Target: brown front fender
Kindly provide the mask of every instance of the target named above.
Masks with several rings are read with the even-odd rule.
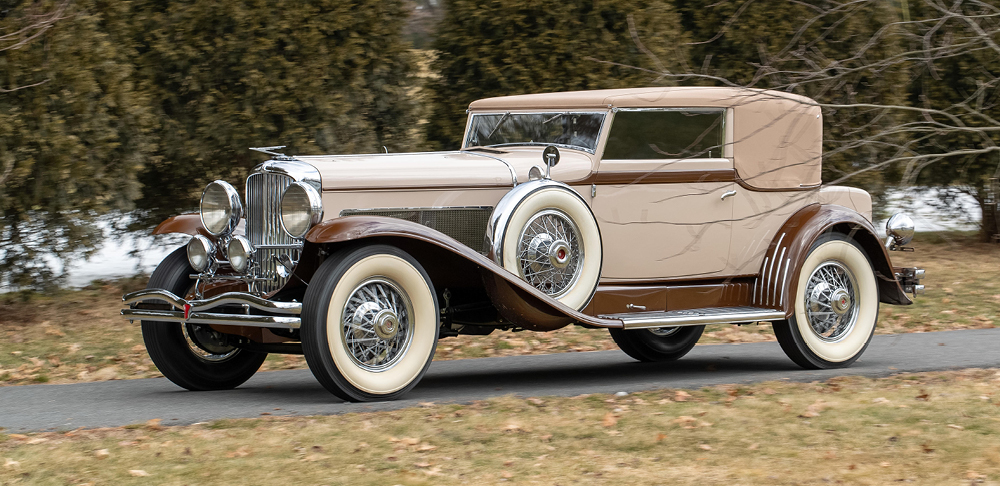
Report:
[[[880,241],[872,224],[857,212],[838,205],[823,205],[818,203],[807,206],[792,215],[775,235],[765,255],[753,297],[754,305],[782,309],[789,318],[794,312],[794,291],[797,287],[799,273],[813,243],[825,232],[837,232],[849,237],[858,243],[869,257],[876,277],[881,302],[898,305],[908,305],[912,303],[895,276],[887,251]]]
[[[306,235],[307,245],[323,245],[376,240],[383,242],[401,241],[409,245],[431,245],[445,252],[434,252],[439,256],[432,261],[420,261],[423,266],[435,266],[443,268],[468,268],[470,263],[480,270],[483,285],[500,314],[513,324],[526,329],[541,331],[554,330],[575,322],[602,328],[623,328],[621,320],[596,318],[573,310],[528,284],[483,255],[440,232],[420,224],[400,219],[375,216],[346,216],[325,221],[312,228]],[[313,252],[308,248],[303,248],[305,255]]]
[[[205,236],[214,239],[203,226],[199,213],[187,213],[175,216],[166,219],[162,222],[153,230],[152,234],[156,235],[176,233]]]

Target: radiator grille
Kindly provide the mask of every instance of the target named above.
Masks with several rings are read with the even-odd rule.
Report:
[[[402,219],[418,223],[439,231],[455,239],[461,243],[483,254],[484,239],[489,218],[493,211],[493,207],[457,207],[453,208],[390,208],[345,210],[341,212],[341,216],[360,215],[381,216]]]
[[[292,261],[298,261],[300,243],[290,236],[282,229],[280,221],[280,199],[285,189],[293,180],[287,175],[262,172],[249,175],[246,185],[246,233],[249,241],[256,250],[254,261],[255,265],[250,276],[259,279],[252,284],[255,290],[266,293],[276,290],[285,284],[286,278],[282,278],[277,272],[278,264],[275,259],[278,255],[288,254]]]

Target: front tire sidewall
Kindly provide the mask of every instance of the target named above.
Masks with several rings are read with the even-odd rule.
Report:
[[[438,335],[438,305],[433,287],[426,273],[417,261],[400,249],[386,245],[372,245],[343,252],[328,259],[323,263],[311,282],[306,294],[303,309],[302,340],[307,362],[316,377],[329,391],[346,400],[364,401],[393,399],[405,393],[417,384],[429,365],[435,352]],[[348,353],[342,330],[345,306],[352,293],[360,284],[373,277],[383,277],[395,283],[408,298],[412,306],[410,342],[403,355],[389,368],[378,372],[361,368]]]
[[[520,274],[517,249],[521,234],[530,219],[539,212],[550,209],[557,209],[569,217],[577,227],[584,251],[583,264],[578,277],[572,288],[556,300],[575,310],[581,310],[588,305],[595,291],[601,271],[602,261],[602,243],[598,226],[590,209],[580,198],[563,189],[545,188],[531,194],[523,199],[515,209],[506,227],[506,232],[503,237],[503,253],[502,257],[503,267],[516,275]]]
[[[833,368],[846,366],[857,360],[871,341],[878,317],[879,297],[876,279],[868,256],[854,242],[839,235],[831,235],[817,240],[801,268],[795,295],[794,315],[788,321],[788,326],[797,347],[806,363],[798,363],[810,368]],[[833,342],[823,340],[812,330],[807,316],[804,297],[810,276],[817,267],[828,261],[836,261],[846,266],[855,277],[858,287],[856,296],[858,301],[857,317],[853,329],[840,340]]]

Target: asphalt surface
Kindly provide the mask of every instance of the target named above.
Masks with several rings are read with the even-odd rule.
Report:
[[[119,426],[160,418],[165,425],[187,424],[225,418],[258,417],[262,412],[274,415],[321,415],[406,408],[425,402],[466,402],[509,394],[532,396],[627,392],[667,388],[693,389],[711,385],[745,383],[785,379],[804,382],[848,375],[879,377],[897,373],[954,369],[1000,367],[1000,328],[877,336],[859,361],[847,369],[814,371],[799,369],[785,356],[776,342],[723,345],[699,345],[680,362],[651,364],[635,362],[619,351],[608,351],[475,359],[434,362],[420,384],[400,401],[359,404],[342,402],[322,388],[307,370],[290,370],[259,373],[236,390],[216,392],[188,392],[161,378],[60,385],[0,386],[0,426],[11,432]]]

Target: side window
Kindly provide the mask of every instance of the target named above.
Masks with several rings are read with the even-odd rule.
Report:
[[[604,153],[603,159],[673,159],[722,157],[725,132],[724,127],[725,109],[675,109],[633,110],[621,109],[615,113],[609,136]]]

